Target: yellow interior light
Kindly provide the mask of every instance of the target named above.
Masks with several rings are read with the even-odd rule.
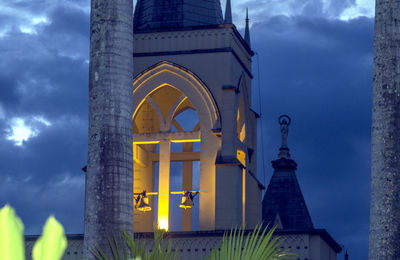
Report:
[[[171,140],[172,143],[182,143],[195,142],[199,142],[202,140],[200,139],[186,139],[182,140]]]
[[[134,141],[133,144],[137,144],[135,145],[142,144],[157,144],[160,142],[158,141]]]
[[[160,218],[158,222],[158,225],[159,229],[163,230],[168,231],[168,219],[166,218]]]

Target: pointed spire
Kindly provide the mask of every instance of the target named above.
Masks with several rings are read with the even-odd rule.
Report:
[[[286,115],[279,116],[279,123],[281,127],[282,143],[280,150],[279,159],[271,161],[274,172],[269,184],[263,200],[262,214],[264,223],[276,223],[278,214],[283,229],[292,230],[305,230],[314,228],[306,203],[302,194],[301,189],[296,176],[297,163],[290,158],[287,142],[288,127],[291,122],[290,117]]]
[[[249,24],[248,12],[248,8],[246,8],[246,22],[245,33],[245,37],[244,37],[246,42],[251,49],[250,35]]]
[[[290,155],[288,145],[287,147],[288,128],[291,122],[291,118],[289,116],[285,115],[281,115],[278,120],[278,121],[280,125],[281,137],[282,143],[279,151],[278,158],[281,159],[281,158],[290,159]]]
[[[225,15],[224,23],[227,24],[232,24],[232,16],[231,5],[231,1],[229,0],[227,0],[226,4]]]

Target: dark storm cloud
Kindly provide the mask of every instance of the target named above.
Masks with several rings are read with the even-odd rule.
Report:
[[[344,10],[352,6],[355,6],[356,4],[356,0],[335,0],[329,2],[329,9],[332,15],[333,14],[335,17],[340,16],[340,15]]]
[[[290,16],[297,16],[314,17],[337,18],[348,8],[356,6],[356,0],[286,0],[282,1],[270,0],[249,0],[245,1],[242,1],[237,5],[242,13],[245,8],[249,8],[250,18],[254,21],[262,21],[269,17],[272,17],[280,14]],[[233,16],[238,17],[237,13]]]
[[[5,112],[5,116],[0,118],[0,180],[0,206],[10,202],[25,223],[25,232],[39,234],[46,218],[52,213],[63,223],[67,233],[82,233],[83,225],[84,175],[80,169],[86,164],[87,144],[87,126],[88,46],[89,16],[81,9],[68,4],[77,2],[68,1],[58,6],[48,1],[35,1],[35,6],[25,2],[13,7],[21,11],[21,15],[6,19],[7,23],[0,26],[0,31],[8,25],[9,30],[0,40],[0,47],[2,58],[0,62],[0,105]],[[31,130],[37,131],[37,135],[24,142],[22,146],[16,146],[13,141],[7,140],[14,118],[22,119]],[[30,34],[20,32],[20,25],[29,23],[30,16],[45,16],[48,21],[34,26]],[[38,120],[39,116],[50,122],[48,126]],[[24,16],[25,11],[28,15]]]
[[[372,53],[373,19],[359,18],[348,22],[318,18],[276,16],[262,23],[255,23],[251,30],[254,50],[258,52],[260,61],[263,125],[265,145],[265,164],[267,184],[272,173],[270,161],[276,158],[280,144],[280,134],[277,119],[280,114],[288,114],[293,118],[289,131],[289,144],[292,156],[299,164],[297,175],[307,204],[316,227],[326,228],[338,242],[345,245],[352,253],[352,259],[366,259],[368,242],[370,152],[370,119],[372,88]],[[255,56],[253,67],[256,75],[257,68]],[[257,88],[257,74],[252,88]],[[254,106],[257,110],[258,101],[254,100]]]
[[[0,82],[1,90],[0,102],[5,103],[6,110],[13,109],[18,105],[18,113],[52,113],[56,114],[70,112],[78,113],[79,111],[86,110],[85,102],[87,98],[87,80],[88,34],[89,29],[87,15],[81,11],[70,9],[66,7],[59,7],[53,9],[48,15],[51,22],[49,25],[42,25],[37,28],[39,34],[25,34],[15,30],[9,33],[6,37],[0,38],[0,46],[3,58],[0,62]]]
[[[89,30],[88,15],[82,11],[65,7],[58,7],[53,9],[50,15],[52,21],[51,25],[45,27],[43,31],[43,35],[46,35],[48,40],[53,44],[48,47],[54,48],[62,55],[68,54],[74,58],[88,57],[88,48]]]
[[[74,232],[81,232],[83,215],[84,174],[80,169],[85,163],[87,147],[86,131],[87,123],[71,118],[60,118],[60,122],[53,127],[45,129],[37,138],[32,138],[22,147],[16,147],[11,142],[7,142],[0,146],[0,153],[3,161],[8,163],[0,165],[0,173],[6,181],[0,184],[0,204],[9,203],[18,210],[26,225],[26,231],[30,233],[39,232],[38,225],[41,226],[48,214],[55,214],[59,219],[64,220],[63,224]]]
[[[15,79],[12,75],[6,73],[0,72],[0,80],[1,84],[0,91],[0,101],[4,103],[2,104],[9,105],[13,105],[17,103],[19,98],[18,96],[17,89],[17,83]]]
[[[317,16],[322,16],[324,13],[323,9],[323,5],[322,1],[318,0],[297,0],[299,1],[295,1],[290,5],[292,9],[296,10],[300,5],[301,7],[301,15],[308,17]]]

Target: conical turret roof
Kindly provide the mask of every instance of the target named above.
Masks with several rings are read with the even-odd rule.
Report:
[[[232,15],[231,4],[231,0],[227,0],[226,3],[225,14],[224,23],[228,24],[232,24]]]
[[[284,229],[297,230],[314,229],[313,224],[295,173],[297,166],[295,161],[291,159],[287,142],[288,127],[290,123],[290,118],[286,116],[281,116],[279,121],[280,121],[282,137],[282,145],[277,160],[272,161],[272,166],[274,169],[274,173],[271,179],[264,197],[263,202],[262,214],[264,223],[273,225],[275,223],[279,222],[279,226]]]
[[[246,22],[245,30],[245,34],[244,39],[246,42],[249,48],[251,48],[250,35],[249,23],[248,8],[246,8],[246,18],[245,22]]]
[[[223,19],[220,1],[218,0],[138,0],[135,8],[134,19],[134,32],[149,31],[158,31],[169,30],[177,28],[188,28],[196,26],[201,26],[223,24]]]

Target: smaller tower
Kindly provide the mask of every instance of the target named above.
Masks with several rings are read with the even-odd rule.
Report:
[[[224,23],[227,24],[232,24],[232,16],[231,5],[231,1],[229,0],[227,0],[226,4],[225,15]]]
[[[282,229],[299,230],[314,229],[313,224],[308,210],[295,174],[297,167],[297,163],[291,159],[287,142],[288,132],[288,128],[291,122],[290,116],[282,115],[279,119],[280,128],[282,141],[277,160],[272,161],[272,167],[274,168],[274,172],[263,200],[263,207],[262,211],[264,224],[276,225]]]
[[[249,48],[251,49],[250,35],[249,24],[248,9],[247,7],[246,9],[246,21],[245,34],[244,38]]]

